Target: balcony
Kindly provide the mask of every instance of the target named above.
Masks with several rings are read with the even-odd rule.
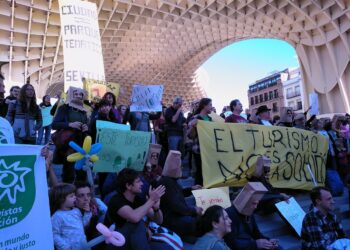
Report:
[[[287,92],[286,97],[288,99],[295,97],[301,96],[301,95],[300,91],[294,91],[290,92]]]

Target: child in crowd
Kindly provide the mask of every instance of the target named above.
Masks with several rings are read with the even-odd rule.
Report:
[[[54,243],[57,250],[86,250],[90,249],[87,245],[86,237],[84,231],[84,227],[88,225],[91,217],[92,216],[91,212],[85,212],[83,216],[79,209],[75,207],[76,199],[75,193],[76,189],[74,185],[70,184],[63,183],[53,187],[50,191],[50,204]]]

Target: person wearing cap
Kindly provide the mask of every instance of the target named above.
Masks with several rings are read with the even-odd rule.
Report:
[[[231,249],[240,250],[275,249],[282,250],[283,248],[278,243],[278,239],[271,239],[263,235],[260,231],[258,227],[254,216],[254,212],[256,209],[260,200],[267,191],[267,189],[260,183],[248,183],[242,190],[235,199],[232,206],[226,209],[226,211],[231,221],[231,232],[225,235],[224,239],[226,243]],[[249,188],[254,187],[254,191]]]
[[[242,113],[243,109],[241,102],[237,99],[230,101],[230,109],[232,112],[232,114],[230,116],[226,117],[225,122],[228,123],[248,123],[248,121],[240,115]]]
[[[177,181],[182,176],[181,161],[181,152],[170,150],[163,169],[162,176],[158,183],[159,185],[163,185],[165,188],[165,194],[161,197],[160,207],[164,213],[163,218],[164,218],[163,225],[181,236],[195,236],[196,231],[197,217],[202,214],[202,210],[200,207],[187,205],[185,199],[185,195],[187,196],[191,195],[191,190],[200,189],[202,186],[196,185],[191,188],[183,190]]]
[[[259,106],[256,112],[257,120],[258,120],[258,124],[262,125],[271,126],[272,126],[271,122],[270,121],[271,117],[270,116],[270,112],[272,110],[268,108],[267,105],[261,105],[263,106]]]
[[[168,146],[169,150],[177,150],[181,151],[182,146],[183,142],[184,131],[184,127],[186,123],[186,120],[183,113],[182,106],[183,102],[181,97],[175,97],[172,106],[166,109],[165,113],[166,129],[168,142]]]

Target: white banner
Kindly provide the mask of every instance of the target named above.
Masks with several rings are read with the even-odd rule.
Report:
[[[0,249],[16,250],[25,249],[54,249],[50,215],[47,183],[45,169],[46,171],[44,158],[40,156],[42,146],[24,145],[0,145]]]
[[[153,112],[162,111],[162,104],[161,104],[163,92],[164,88],[163,85],[134,85],[133,88],[131,102],[132,100],[132,103],[130,107],[130,111],[133,112]]]
[[[101,81],[105,81],[105,77],[101,41],[99,30],[97,8],[95,3],[85,1],[59,0],[60,11],[61,29],[64,57],[64,71],[65,91],[71,86],[83,88],[83,83],[82,78],[91,79]]]
[[[319,113],[319,107],[318,98],[318,94],[314,92],[313,92],[309,94],[309,103],[311,107],[310,114],[311,115],[318,115]]]

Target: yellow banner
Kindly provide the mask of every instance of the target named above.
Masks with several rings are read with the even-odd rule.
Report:
[[[88,79],[84,79],[83,83],[84,87],[88,94],[88,98],[89,100],[93,100],[95,98],[102,99],[103,95],[107,92],[112,92],[116,97],[116,99],[118,99],[120,88],[120,84],[112,82],[96,81],[97,80]]]
[[[311,132],[299,129],[273,126],[267,126],[247,124],[236,124],[199,121],[197,127],[199,136],[202,164],[203,178],[205,187],[229,186],[243,186],[254,171],[257,159],[260,155],[265,155],[271,158],[270,181],[273,187],[310,190],[315,186],[309,169],[310,169],[317,185],[323,186],[325,181],[325,169],[328,146],[328,142],[326,138]]]

